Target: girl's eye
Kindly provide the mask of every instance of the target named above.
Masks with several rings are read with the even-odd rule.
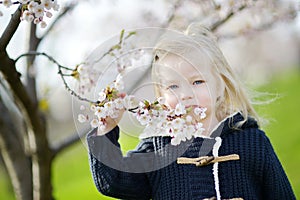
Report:
[[[179,86],[174,84],[172,85],[170,85],[166,88],[169,89],[173,90],[178,88]]]
[[[199,85],[205,82],[204,80],[197,80],[193,82],[193,85]]]

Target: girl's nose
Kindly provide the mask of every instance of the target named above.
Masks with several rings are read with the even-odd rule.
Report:
[[[180,97],[182,101],[184,101],[192,99],[192,94],[191,94],[187,91],[183,91],[185,92],[181,92]]]
[[[180,97],[181,101],[184,101],[189,100],[193,98],[193,94],[192,89],[189,85],[188,83],[184,83],[186,84],[182,84],[180,88]]]

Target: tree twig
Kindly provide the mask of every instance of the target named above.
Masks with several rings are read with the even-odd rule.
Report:
[[[82,101],[83,101],[95,104],[96,103],[98,102],[94,101],[93,101],[87,98],[85,98],[81,96],[72,89],[70,87],[67,83],[65,79],[65,75],[62,70],[73,71],[77,70],[76,69],[72,69],[68,67],[66,67],[58,63],[53,57],[48,55],[47,53],[41,52],[27,52],[29,53],[25,53],[17,57],[14,61],[16,62],[21,58],[27,56],[43,56],[47,58],[56,65],[57,65],[58,69],[58,73],[60,76],[67,91],[73,96]],[[69,75],[70,74],[66,75],[69,76]]]
[[[230,39],[235,38],[241,36],[245,36],[249,35],[253,33],[265,31],[272,28],[274,26],[278,23],[283,22],[285,22],[292,19],[295,19],[297,16],[296,10],[292,10],[291,12],[287,12],[275,17],[271,20],[264,23],[262,23],[258,26],[247,28],[243,30],[238,33],[227,34],[219,35],[217,36],[219,40],[222,39]]]
[[[246,5],[248,4],[243,4],[236,10],[238,11],[234,11],[232,10],[231,12],[227,13],[226,17],[224,17],[224,18],[217,21],[209,27],[212,32],[216,31],[216,29],[217,29],[226,22],[230,19],[236,14],[234,13],[240,12],[249,6]]]
[[[174,4],[172,8],[169,12],[167,19],[161,26],[163,28],[167,28],[173,20],[175,16],[177,10],[182,4],[183,0],[177,0]]]
[[[6,48],[10,41],[17,29],[20,23],[21,10],[21,6],[19,6],[12,16],[10,21],[6,27],[6,28],[1,36],[0,41],[0,51],[5,51]]]
[[[26,88],[29,94],[29,95],[32,99],[33,103],[37,105],[38,104],[38,100],[36,88],[36,77],[31,72],[34,67],[33,65],[35,58],[34,56],[29,56],[31,57],[27,57],[26,79]],[[32,23],[30,25],[30,35],[28,43],[29,47],[28,51],[36,51],[41,41],[36,35],[36,33],[37,25]]]
[[[136,32],[133,31],[128,33],[128,35],[124,36],[125,31],[126,30],[122,29],[120,34],[119,41],[118,43],[114,45],[102,55],[98,58],[96,59],[91,63],[92,65],[100,61],[105,57],[108,55],[111,55],[113,51],[117,49],[121,49],[124,41],[136,33]]]
[[[76,143],[82,138],[83,138],[90,129],[79,132],[81,133],[76,132],[72,134],[61,142],[57,144],[52,146],[52,158],[53,158],[62,151]]]
[[[78,5],[74,3],[70,3],[67,7],[66,5],[63,10],[51,24],[40,38],[40,40],[44,39],[48,34],[49,36],[49,33],[53,30],[56,25],[62,18],[64,16],[75,8],[75,5]]]
[[[32,52],[28,52],[20,55],[14,60],[16,62],[23,57],[32,56],[44,56],[49,59],[49,60],[55,64],[60,68],[72,71],[75,70],[67,67],[65,67],[63,66],[56,61],[53,57],[48,55],[48,54],[44,52],[40,52],[30,51]]]

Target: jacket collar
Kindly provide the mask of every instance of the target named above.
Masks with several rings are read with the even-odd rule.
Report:
[[[238,130],[243,130],[247,128],[257,128],[259,127],[256,120],[255,119],[250,117],[246,120],[242,126],[238,127],[238,122],[240,122],[244,120],[244,119],[243,115],[239,112],[236,112],[226,118],[220,122],[218,124],[213,130],[211,135],[209,136],[212,138],[223,136],[231,133]]]

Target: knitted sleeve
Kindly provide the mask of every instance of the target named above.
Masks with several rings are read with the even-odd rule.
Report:
[[[272,146],[269,139],[265,135],[265,154],[264,169],[263,174],[264,196],[265,194],[264,199],[273,199],[271,200],[280,199],[287,199],[291,200],[296,199],[291,186],[284,170],[277,156],[276,155]]]
[[[99,192],[107,196],[124,199],[151,199],[151,189],[146,175],[143,171],[143,164],[145,163],[132,153],[128,157],[123,157],[118,141],[119,135],[119,128],[117,127],[104,136],[95,136],[95,130],[88,134],[87,140],[89,151],[89,162],[94,182]],[[140,148],[136,152],[142,151]]]

